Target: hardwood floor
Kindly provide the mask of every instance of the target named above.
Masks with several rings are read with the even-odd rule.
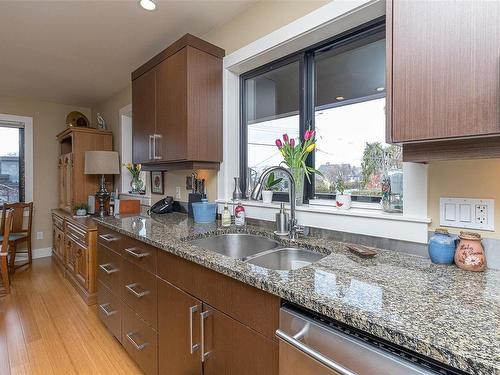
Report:
[[[129,357],[120,344],[109,334],[104,326],[99,320],[95,306],[88,307],[82,300],[50,258],[35,259],[31,268],[21,269],[13,275],[10,295],[0,298],[0,375],[17,374],[140,374],[142,373]]]

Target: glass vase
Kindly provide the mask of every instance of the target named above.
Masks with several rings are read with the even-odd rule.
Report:
[[[143,190],[144,186],[144,182],[137,176],[133,176],[131,181],[130,183],[131,189],[131,193],[141,193]]]
[[[303,203],[304,189],[304,169],[299,167],[295,167],[297,168],[290,168],[290,171],[293,177],[294,177],[296,189],[295,194],[296,192],[296,205],[302,205]]]

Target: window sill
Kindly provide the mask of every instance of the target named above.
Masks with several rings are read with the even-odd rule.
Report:
[[[430,224],[431,219],[424,217],[418,217],[406,216],[401,213],[388,213],[383,211],[377,203],[354,203],[352,208],[348,210],[343,210],[336,207],[331,203],[323,203],[325,200],[317,200],[310,203],[296,206],[296,211],[298,212],[317,213],[335,215],[359,217],[388,220],[393,221],[399,221]],[[241,200],[243,206],[250,207],[279,210],[280,206],[280,202],[274,202],[270,204],[265,204],[261,201],[247,200]],[[236,205],[238,201],[228,201],[228,205]],[[216,200],[216,203],[225,204],[225,200]],[[287,203],[286,206],[288,210],[291,206]]]

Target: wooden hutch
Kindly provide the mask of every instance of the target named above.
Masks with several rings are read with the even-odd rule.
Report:
[[[86,203],[89,195],[94,195],[99,185],[99,175],[84,175],[85,151],[111,151],[113,147],[112,132],[87,128],[69,127],[64,131],[57,135],[60,156],[58,161],[59,171],[59,208],[52,211],[53,231],[53,248],[52,257],[62,270],[66,278],[70,281],[86,303],[90,305],[96,303],[96,256],[97,228],[92,218],[73,218],[74,206],[80,203]]]

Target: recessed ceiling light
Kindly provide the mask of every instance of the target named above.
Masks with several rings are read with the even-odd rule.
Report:
[[[344,97],[340,96],[339,96],[335,98],[336,100],[340,101],[346,99]]]
[[[381,92],[385,90],[385,87],[377,87],[376,90],[377,92]]]
[[[151,11],[156,10],[157,6],[155,2],[152,0],[140,0],[139,3],[142,8],[146,10]]]

